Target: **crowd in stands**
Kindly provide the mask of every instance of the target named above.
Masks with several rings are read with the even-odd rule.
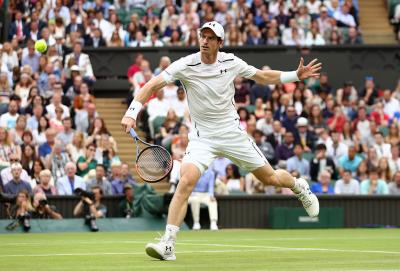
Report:
[[[9,32],[9,39],[14,44],[44,38],[50,46],[55,45],[54,52],[69,51],[76,41],[81,41],[85,46],[102,47],[144,47],[177,46],[198,46],[198,27],[205,22],[215,20],[223,25],[226,35],[225,46],[260,45],[289,45],[298,46],[356,44],[362,43],[358,17],[358,0],[256,0],[216,1],[174,0],[156,1],[134,0],[64,0],[28,1],[16,0],[11,2],[8,11],[12,19]],[[88,70],[87,75],[92,76]]]

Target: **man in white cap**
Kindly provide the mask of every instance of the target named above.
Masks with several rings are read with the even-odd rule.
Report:
[[[177,234],[187,210],[188,199],[199,178],[217,156],[223,156],[229,159],[239,166],[253,173],[263,184],[291,188],[302,203],[309,215],[313,217],[318,215],[319,211],[318,199],[312,194],[306,181],[302,179],[295,179],[286,171],[273,169],[253,141],[240,126],[237,112],[233,103],[234,92],[233,81],[235,77],[239,76],[254,80],[261,85],[294,82],[311,77],[318,77],[321,64],[314,60],[304,67],[302,58],[296,71],[284,72],[273,70],[262,71],[255,68],[234,55],[218,51],[223,46],[224,34],[224,28],[218,23],[214,21],[205,23],[199,30],[200,52],[182,58],[174,62],[159,75],[155,77],[145,84],[130,105],[121,122],[124,129],[128,134],[131,128],[135,128],[137,115],[153,93],[162,88],[167,84],[176,80],[180,80],[186,92],[189,106],[193,129],[189,137],[190,142],[182,162],[181,177],[176,191],[169,207],[169,214],[165,233],[158,244],[149,243],[146,247],[146,252],[149,256],[162,260],[175,260],[175,243]]]
[[[301,117],[297,119],[296,128],[297,126],[296,136],[295,134],[296,139],[296,143],[302,144],[304,151],[309,152],[310,152],[314,149],[314,145],[316,141],[316,137],[314,133],[309,130],[308,121],[305,117]]]

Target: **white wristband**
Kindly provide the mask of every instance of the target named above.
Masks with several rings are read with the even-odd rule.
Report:
[[[288,83],[295,82],[299,81],[299,79],[297,75],[297,71],[285,72],[282,71],[280,75],[280,79],[281,83]]]
[[[136,120],[137,117],[143,106],[139,101],[133,100],[130,105],[125,114],[125,117],[129,117],[135,120]]]

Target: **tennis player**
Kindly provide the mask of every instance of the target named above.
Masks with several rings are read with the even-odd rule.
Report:
[[[188,199],[200,176],[217,156],[223,156],[229,159],[242,168],[253,173],[260,181],[267,185],[290,188],[302,203],[309,216],[314,217],[319,214],[319,203],[317,197],[310,191],[308,183],[303,179],[295,179],[286,170],[274,170],[256,145],[239,124],[239,118],[234,103],[234,91],[233,79],[238,76],[244,77],[265,85],[294,82],[311,77],[318,77],[321,64],[315,59],[305,66],[302,58],[296,71],[285,72],[273,70],[262,71],[248,64],[234,55],[218,51],[223,46],[224,34],[224,28],[218,23],[214,21],[205,23],[199,30],[200,42],[200,52],[186,56],[172,63],[167,69],[144,85],[130,105],[120,123],[128,134],[130,128],[135,128],[137,115],[152,94],[169,83],[180,80],[187,94],[193,130],[189,135],[189,143],[182,164],[180,181],[169,207],[169,212],[165,233],[158,243],[149,243],[146,247],[146,252],[149,256],[162,260],[175,260],[175,244],[179,228],[186,214]]]

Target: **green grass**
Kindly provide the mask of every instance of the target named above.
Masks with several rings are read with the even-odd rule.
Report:
[[[144,254],[144,247],[147,242],[158,236],[156,232],[98,233],[26,234],[10,234],[0,235],[0,270],[11,270],[15,271],[24,270],[66,270],[71,271],[86,270],[175,270],[215,270],[219,271],[248,270],[288,270],[292,271],[305,270],[400,270],[400,229],[342,229],[338,230],[225,230],[216,232],[204,231],[195,232],[187,231],[180,233],[177,248],[177,262],[164,262],[151,259]]]

